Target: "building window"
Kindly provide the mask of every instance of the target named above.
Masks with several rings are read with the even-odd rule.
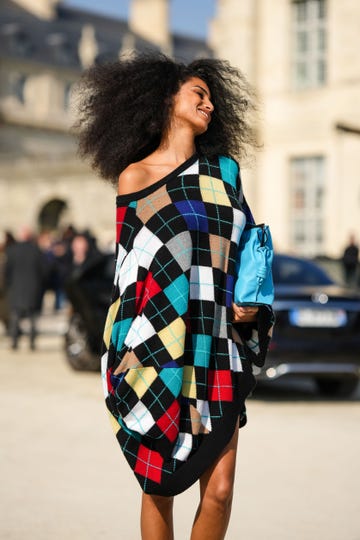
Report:
[[[72,83],[68,82],[67,81],[64,85],[64,109],[68,111],[69,110],[70,110],[71,105],[72,87]]]
[[[25,103],[25,87],[27,78],[24,74],[16,72],[9,73],[9,94],[15,97],[17,101],[23,104]]]
[[[5,39],[5,45],[10,51],[12,53],[23,56],[28,56],[33,52],[33,47],[29,36],[25,30],[20,24],[16,23],[7,23],[1,27],[0,33]]]
[[[292,37],[293,41],[292,52],[293,81],[296,89],[301,89],[319,86],[326,84],[326,51],[327,47],[326,38],[326,0],[293,0],[292,5]]]
[[[66,64],[70,64],[76,61],[75,53],[66,35],[62,33],[50,33],[46,38],[46,42],[52,54],[54,59],[57,63]]]
[[[315,256],[323,253],[324,243],[324,216],[325,158],[321,156],[290,159],[290,166],[291,189],[290,196],[290,229],[291,233],[290,244],[294,251],[300,254],[308,256]]]

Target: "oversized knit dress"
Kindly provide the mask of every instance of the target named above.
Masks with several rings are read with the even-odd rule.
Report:
[[[242,195],[238,163],[229,157],[222,156],[210,159],[196,154],[165,177],[141,191],[117,197],[116,267],[112,297],[104,332],[104,353],[102,357],[102,374],[107,407],[120,446],[144,492],[167,496],[182,492],[197,480],[214,461],[232,437],[238,418],[241,426],[246,423],[245,400],[254,387],[255,380],[252,374],[252,362],[262,363],[267,347],[271,326],[271,309],[260,310],[257,326],[232,324],[232,302],[237,249],[246,218],[241,205]]]

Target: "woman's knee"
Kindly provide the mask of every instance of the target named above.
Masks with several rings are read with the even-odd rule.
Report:
[[[208,502],[219,507],[223,507],[225,508],[231,505],[233,496],[233,491],[234,483],[232,479],[223,478],[219,481],[209,486],[204,495],[204,499]]]

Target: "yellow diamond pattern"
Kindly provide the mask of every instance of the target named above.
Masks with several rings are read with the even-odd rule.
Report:
[[[196,387],[195,370],[193,366],[187,366],[187,364],[184,368],[183,374],[182,393],[185,397],[192,398],[196,399],[197,395],[196,394]]]
[[[158,337],[160,338],[166,349],[173,359],[176,359],[183,355],[184,351],[185,331],[186,329],[184,321],[180,317],[176,319],[169,325],[158,333]]]
[[[127,383],[134,391],[137,395],[140,400],[142,397],[149,388],[157,376],[156,370],[152,367],[146,367],[144,368],[136,368],[130,369],[125,377]]]
[[[222,181],[218,179],[209,177],[210,176],[201,175],[199,179],[202,197],[204,202],[220,205],[227,206],[231,206],[231,204]]]
[[[121,427],[115,417],[108,411],[110,421],[111,425],[112,428],[116,435],[118,433],[121,428]]]
[[[108,311],[104,330],[103,339],[107,349],[109,349],[110,343],[111,334],[116,315],[118,311],[120,304],[120,298],[118,298],[110,307]]]

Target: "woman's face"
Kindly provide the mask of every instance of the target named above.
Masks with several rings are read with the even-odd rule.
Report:
[[[177,127],[187,126],[191,128],[195,136],[202,134],[206,131],[211,120],[211,114],[215,107],[212,105],[210,91],[206,83],[201,79],[196,77],[192,77],[182,84],[174,99],[174,103],[172,113],[172,126]]]

